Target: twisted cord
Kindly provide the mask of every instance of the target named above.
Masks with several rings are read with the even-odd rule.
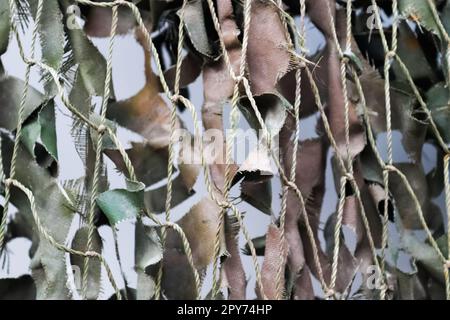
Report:
[[[294,106],[295,128],[295,132],[290,174],[290,182],[295,184],[295,178],[297,166],[297,155],[300,136],[300,117],[301,93],[301,85],[302,75],[300,67],[296,72],[296,88]],[[287,206],[287,202],[289,187],[285,186],[283,189],[280,217],[280,252],[283,252],[285,239],[285,226]],[[277,272],[276,277],[278,300],[283,299],[282,292],[284,285],[282,282],[282,278],[284,270],[284,263],[280,263]],[[306,8],[305,0],[300,0],[300,20],[301,38],[304,39],[306,38],[305,20]],[[297,43],[297,46],[301,47],[306,43]],[[306,54],[302,51],[302,57]]]
[[[447,234],[449,234],[450,226],[450,176],[449,172],[450,160],[450,154],[446,154],[444,157],[444,174],[445,194],[447,214]],[[444,271],[446,282],[446,292],[447,300],[450,300],[450,283],[449,279],[450,257],[450,236],[447,236],[447,243],[448,253],[446,265],[444,265]]]
[[[448,273],[449,259],[445,258],[436,243],[429,229],[426,224],[420,204],[417,199],[411,186],[405,175],[392,165],[392,129],[390,122],[391,117],[390,98],[390,83],[385,81],[386,118],[388,137],[388,159],[387,164],[383,161],[377,150],[373,135],[370,128],[370,121],[368,117],[361,85],[354,69],[351,69],[357,88],[358,92],[364,105],[364,120],[368,128],[368,140],[376,155],[376,160],[382,165],[385,188],[386,198],[383,223],[383,235],[382,250],[386,247],[388,236],[386,227],[387,223],[386,217],[387,213],[388,185],[388,176],[389,172],[396,172],[400,177],[400,179],[413,199],[422,225],[432,246],[437,253],[444,266],[444,276],[446,280],[447,296],[450,295],[450,284]],[[397,1],[393,1],[394,23],[392,29],[393,34],[391,48],[389,49],[384,32],[381,26],[381,19],[377,8],[375,5],[375,16],[380,33],[383,46],[386,52],[384,73],[386,80],[393,58],[399,63],[400,68],[405,75],[419,103],[421,108],[428,116],[432,131],[436,137],[439,144],[446,154],[445,159],[446,167],[444,174],[446,181],[447,214],[450,215],[450,209],[448,171],[448,157],[449,151],[439,131],[430,111],[423,100],[409,72],[399,56],[395,53],[397,48],[398,16]],[[378,261],[373,242],[369,225],[362,204],[361,196],[357,185],[350,171],[351,167],[348,157],[346,166],[339,154],[336,142],[331,133],[330,127],[320,100],[316,84],[309,69],[307,69],[307,74],[311,84],[313,93],[315,97],[321,117],[324,123],[325,130],[333,148],[336,152],[339,166],[343,172],[348,172],[343,178],[341,182],[341,196],[338,209],[338,222],[339,220],[339,213],[344,202],[342,194],[343,187],[345,184],[344,179],[350,183],[355,190],[355,194],[361,207],[361,213],[365,228],[367,232],[372,253],[377,264]],[[73,107],[65,96],[63,89],[59,84],[59,77],[57,72],[44,64],[40,62],[34,61],[33,54],[30,60],[26,58],[19,40],[19,52],[22,58],[27,64],[27,69],[34,65],[38,65],[41,69],[49,71],[56,83],[58,90],[58,94],[66,107],[77,116],[93,128],[102,132],[105,130],[110,136],[123,158],[131,179],[136,180],[133,166],[116,135],[108,128],[105,129],[100,126],[93,123],[81,114]],[[290,189],[294,190],[296,197],[300,200],[302,213],[306,216],[305,222],[314,253],[314,259],[319,271],[319,276],[322,287],[325,292],[333,291],[337,271],[337,262],[333,264],[332,269],[336,271],[333,276],[333,270],[332,272],[330,288],[328,288],[321,273],[320,261],[318,261],[317,248],[314,238],[314,233],[310,227],[301,192],[292,180],[292,167],[290,177],[287,178],[278,161],[275,161],[284,185],[283,190],[283,195]],[[270,151],[270,145],[271,137],[257,108],[251,92],[248,80],[244,77],[245,73],[245,59],[248,40],[243,40],[243,57],[241,61],[240,75],[236,76],[233,70],[227,53],[224,46],[223,39],[219,36],[221,46],[223,50],[223,56],[230,73],[236,84],[242,83],[257,117],[258,121],[261,125]],[[190,101],[179,95],[180,68],[181,62],[177,60],[177,72],[175,82],[175,94],[171,95],[163,74],[158,54],[153,44],[148,32],[144,28],[144,35],[155,58],[155,62],[159,72],[163,88],[165,93],[173,102],[180,101],[187,105],[192,115],[193,119],[197,118],[194,107],[191,105]],[[227,200],[227,196],[224,202],[217,198],[214,194],[206,164],[202,153],[202,166],[205,173],[205,184],[211,197],[223,210],[230,209],[237,218],[243,230],[245,238],[249,238],[248,234],[244,227],[239,211]],[[129,7],[135,16],[141,29],[144,25],[138,9],[133,3],[123,1],[107,2],[102,3],[85,0],[77,0],[78,3],[101,7],[108,7],[112,8],[121,5]],[[251,241],[248,241],[250,245],[260,289],[263,292],[255,251]],[[349,155],[348,148],[349,144],[348,111],[348,104],[344,100],[345,104],[346,128],[345,127],[347,155]],[[188,259],[193,271],[196,272],[193,262],[188,241],[181,236],[183,240]],[[250,18],[250,0],[245,3],[248,14],[244,12],[244,20],[245,29],[248,29]],[[433,3],[429,1],[432,11],[439,28],[445,30]],[[5,221],[7,214],[4,214],[0,228],[0,247],[2,247],[5,230]],[[341,58],[341,81],[345,75],[347,61]],[[351,24],[347,23],[346,51],[350,48],[349,43],[349,34],[351,34]],[[216,15],[212,13],[214,26],[218,31],[221,36],[220,25]],[[351,2],[347,1],[347,22],[351,17]],[[271,0],[278,9],[282,17],[286,17],[283,10],[278,3]],[[19,123],[15,142],[16,144],[20,135],[21,118],[23,115],[19,117]],[[335,244],[333,257],[333,261],[337,261],[336,255],[336,251],[339,247],[339,240]],[[334,236],[339,239],[339,235],[340,223],[337,223]],[[382,252],[381,267],[384,276],[384,252]],[[235,100],[237,101],[238,95],[234,90],[232,101],[232,107]],[[12,29],[17,38],[19,38],[15,24],[12,24]],[[384,298],[386,290],[385,284],[379,297]],[[287,22],[290,19],[283,18],[283,24],[287,29]],[[213,6],[212,0],[207,0],[212,12]],[[3,213],[7,213],[7,205],[9,201],[9,195]],[[10,170],[10,178],[14,178],[14,170]],[[346,83],[343,79],[343,90],[346,91]],[[444,38],[448,42],[448,34],[444,33]],[[227,187],[224,193],[228,194],[229,186],[227,182]],[[296,137],[298,133],[298,126],[296,123]],[[200,284],[200,280],[196,278],[196,284]],[[181,39],[178,44],[180,49],[182,41]],[[13,1],[10,0],[10,5],[14,6]],[[296,94],[296,102],[294,106],[297,105],[297,91]],[[23,101],[26,97],[26,93],[22,97]],[[10,184],[4,186],[8,190]],[[280,224],[282,224],[282,218],[280,214]],[[344,99],[347,99],[347,94],[344,94]],[[217,234],[220,235],[221,226]],[[297,80],[297,87],[299,84],[300,80]],[[298,164],[292,165],[293,169]],[[100,255],[98,259],[104,259]],[[279,286],[277,274],[277,286]],[[14,14],[15,17],[15,10],[11,10]],[[375,0],[371,2],[376,5]],[[303,41],[303,37],[298,37]],[[84,252],[84,256],[89,255]],[[217,259],[218,254],[214,255]],[[244,38],[246,33],[244,30]],[[1,175],[3,170],[0,170]],[[338,47],[341,52],[343,51]]]
[[[398,22],[397,15],[398,17],[398,5],[397,0],[392,0],[392,7],[394,15],[391,51],[389,51],[385,48],[386,51],[384,67],[385,87],[385,98],[386,118],[387,140],[387,145],[388,165],[393,166],[393,152],[392,129],[392,122],[391,102],[390,89],[390,70],[394,56],[396,55],[397,46]],[[385,169],[383,171],[383,181],[385,188],[385,196],[383,216],[382,235],[381,260],[381,273],[385,278],[385,250],[388,240],[388,224],[389,184],[389,170]],[[380,299],[385,300],[386,294],[387,286],[383,285],[380,294]]]
[[[101,254],[93,251],[89,251],[83,252],[75,250],[60,243],[54,239],[54,238],[46,229],[42,224],[37,212],[35,198],[32,191],[16,180],[10,178],[4,181],[5,185],[14,186],[18,188],[26,195],[28,199],[30,204],[30,208],[38,231],[40,235],[52,245],[59,250],[70,254],[85,257],[97,258],[105,268],[107,273],[108,278],[112,285],[115,291],[117,298],[120,300],[122,300],[120,290],[117,285],[112,274],[112,272],[109,266]]]
[[[23,119],[25,110],[25,106],[27,98],[32,64],[28,62],[26,65],[25,80],[18,112],[18,117],[16,129],[16,135],[14,141],[13,152],[11,160],[10,170],[9,174],[10,178],[15,178],[16,162],[18,154],[21,136],[22,136]],[[4,240],[6,232],[6,228],[10,199],[11,195],[9,186],[5,186],[3,214],[0,226],[0,252],[3,250]],[[31,58],[34,59],[35,53],[36,42],[43,9],[43,0],[38,0],[35,23],[32,34],[31,53]],[[9,0],[11,16],[11,24],[15,30],[17,29],[15,20],[17,8],[14,0]],[[23,54],[23,48],[21,48],[22,52]]]
[[[251,18],[251,1],[247,0],[244,3],[244,27],[241,54],[241,58],[239,71],[239,75],[235,82],[231,104],[230,120],[231,130],[230,134],[227,138],[226,145],[226,157],[225,178],[223,195],[227,202],[229,195],[229,190],[231,187],[233,175],[231,169],[233,163],[232,154],[236,132],[236,130],[239,120],[239,112],[237,107],[239,96],[239,86],[241,79],[245,76],[246,66],[246,59],[248,48],[249,33]],[[223,229],[223,225],[226,212],[225,207],[220,213],[215,239],[214,246],[213,279],[213,299],[216,297],[220,289],[220,280],[218,274],[220,250],[220,237]],[[220,35],[221,31],[220,25],[212,1],[208,1],[210,10],[213,17],[215,28]],[[222,39],[221,46],[225,59],[224,59],[232,77],[235,75],[224,43]],[[254,264],[255,269],[260,267]]]
[[[176,109],[177,107],[173,99],[171,101],[170,142],[168,150],[169,154],[167,168],[167,189],[165,207],[165,217],[167,222],[169,223],[171,219],[171,208],[173,188],[173,171],[175,151],[174,148],[173,143],[175,135],[175,129],[177,121],[177,114]],[[178,37],[177,60],[176,67],[175,84],[174,88],[175,96],[179,95],[180,80],[181,76],[182,53],[184,38],[184,17],[186,2],[188,1],[184,0],[181,9],[180,20],[178,30],[179,30]],[[163,263],[161,263],[158,271],[155,292],[155,299],[159,300],[161,296],[163,271]],[[162,230],[161,239],[162,247],[165,247],[167,232],[165,226]],[[196,270],[194,265],[192,264],[193,268]]]
[[[352,156],[350,153],[350,139],[349,100],[348,95],[347,80],[346,76],[347,72],[347,65],[349,60],[345,53],[347,54],[351,53],[352,26],[352,21],[351,17],[352,9],[352,2],[347,0],[346,9],[346,36],[345,43],[346,47],[344,53],[339,42],[336,31],[334,19],[329,4],[328,5],[328,9],[333,39],[340,57],[340,77],[344,101],[344,127],[345,141],[347,164],[345,172],[340,182],[340,192],[336,223],[334,230],[334,242],[331,277],[330,280],[330,291],[328,296],[334,295],[334,291],[337,278],[341,232],[345,201],[345,188],[347,181],[347,176],[353,176],[353,161]]]
[[[112,19],[110,35],[109,48],[107,60],[107,65],[102,103],[100,114],[100,124],[97,130],[97,136],[95,152],[95,161],[92,185],[87,224],[88,226],[88,232],[87,245],[88,251],[92,250],[95,228],[94,221],[95,217],[96,201],[98,196],[99,178],[100,180],[102,160],[103,136],[106,132],[105,122],[108,103],[110,92],[112,76],[112,64],[114,44],[118,22],[118,10],[117,6],[112,6]],[[89,256],[84,260],[82,284],[82,292],[86,298],[88,284],[89,262]]]
[[[231,210],[233,214],[237,219],[246,240],[249,245],[252,254],[252,258],[253,266],[255,270],[257,282],[260,292],[264,293],[262,279],[260,272],[259,264],[257,260],[256,250],[249,234],[246,227],[243,223],[241,216],[237,208],[231,202],[227,201],[223,201],[219,200],[213,190],[210,174],[206,161],[204,154],[204,147],[203,143],[200,143],[200,152],[205,184],[207,190],[210,197],[219,207],[223,209],[227,208]],[[189,100],[182,96],[178,96],[177,99],[185,105],[187,109],[191,114],[194,123],[194,127],[195,135],[198,136],[200,135],[200,129],[198,125],[197,114],[195,108]],[[263,294],[263,298],[266,299],[265,294]]]

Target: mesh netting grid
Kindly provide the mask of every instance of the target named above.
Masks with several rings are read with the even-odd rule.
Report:
[[[114,289],[116,299],[246,298],[247,278],[240,256],[247,254],[251,259],[258,299],[314,299],[317,295],[329,299],[450,298],[448,238],[450,199],[448,136],[445,131],[448,123],[449,39],[445,17],[450,10],[447,1],[419,0],[367,1],[289,1],[261,0],[151,1],[147,6],[141,1],[6,1],[1,3],[0,35],[6,34],[6,49],[9,37],[15,38],[26,69],[23,84],[3,74],[2,91],[20,98],[2,98],[1,168],[3,203],[0,248],[14,237],[27,235],[33,242],[31,268],[37,298],[70,298],[75,294],[68,284],[68,269],[79,266],[81,274],[81,298],[98,299],[103,272]],[[132,31],[145,53],[145,87],[135,97],[122,101],[115,101],[112,79],[115,38]],[[102,253],[99,225],[111,225],[117,246],[116,227],[125,220],[135,220],[135,270],[138,278],[136,288],[120,287]],[[60,184],[56,178],[58,162],[55,146],[54,113],[56,98],[74,118],[73,135],[87,172],[83,179]],[[248,230],[249,223],[231,192],[239,184],[242,199],[271,217],[265,236],[253,240]],[[258,150],[237,166],[232,155],[242,117],[258,132]],[[329,153],[337,198],[335,211],[322,226],[320,218],[325,189],[325,165]],[[177,222],[170,217],[174,207],[192,194],[194,185],[199,179],[208,193]],[[325,47],[313,56],[308,55],[305,19],[309,18],[325,37]],[[211,143],[201,138],[207,130],[223,132],[220,154],[226,161],[207,161],[205,152]],[[104,160],[107,156],[126,177],[126,188],[109,190]],[[126,149],[116,133],[119,125],[144,136],[145,142]],[[204,83],[200,116],[186,89],[201,73]],[[181,113],[190,115],[194,140],[177,147]],[[438,160],[435,170],[425,173],[421,159],[425,142],[435,146]],[[317,114],[317,138],[300,141],[302,118]],[[275,213],[266,195],[274,178],[280,180],[280,211]],[[433,78],[415,64],[431,58],[424,48],[434,40]],[[21,39],[27,19],[34,20],[30,52],[25,52]],[[107,56],[100,55],[87,35],[110,38]],[[45,93],[38,95],[29,83],[32,68],[40,70]],[[406,251],[414,265],[413,271],[403,272],[395,260]],[[82,225],[71,238],[68,233],[75,214],[81,215]],[[174,65],[168,68],[162,57],[162,43],[169,48]],[[351,251],[342,231],[347,228],[355,234],[355,248]],[[400,146],[406,151],[409,162],[396,162],[395,153]],[[183,163],[180,154],[197,154],[197,163]],[[72,19],[80,9],[85,21],[83,30]],[[224,129],[224,108],[229,108],[229,128]],[[164,186],[149,191],[149,185],[164,179]],[[431,199],[441,197],[445,215]],[[93,96],[102,97],[97,109],[89,101]],[[211,284],[204,281],[207,268],[212,268]],[[162,40],[155,32],[164,27],[169,29]],[[352,290],[357,275],[362,276],[360,287]],[[42,59],[36,59],[36,45],[40,44]],[[369,46],[376,46],[378,56],[370,55]],[[237,238],[246,239],[243,254]],[[10,216],[11,202],[20,212]],[[397,132],[402,135],[401,143],[393,143]],[[103,16],[101,27],[95,21]],[[200,293],[206,285],[208,295]],[[401,240],[392,240],[394,232]]]

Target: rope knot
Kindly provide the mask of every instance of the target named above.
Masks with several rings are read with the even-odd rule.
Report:
[[[344,176],[346,180],[350,182],[354,180],[354,177],[351,173],[347,172],[346,172]]]
[[[169,228],[176,229],[176,224],[170,221],[166,221],[165,224],[166,227]]]
[[[335,290],[330,288],[330,290],[329,288],[325,294],[325,298],[328,299],[335,296],[336,294]]]
[[[447,152],[445,156],[444,157],[444,161],[447,161],[445,162],[450,161],[450,153]]]
[[[386,53],[386,58],[391,59],[392,59],[396,56],[396,52],[391,50],[387,52]]]
[[[232,77],[234,78],[233,80],[238,84],[242,82],[244,77],[243,75],[240,75]]]
[[[348,64],[350,61],[349,57],[345,54],[344,53],[341,57],[341,60],[344,64]]]
[[[227,209],[231,208],[231,204],[227,201],[222,201],[217,204],[223,209]]]
[[[390,171],[394,172],[397,171],[396,167],[392,165],[388,164],[384,166],[384,170]]]
[[[5,179],[4,183],[6,187],[10,187],[12,184],[12,179],[10,178],[6,179]]]
[[[86,251],[85,254],[87,257],[94,257],[98,256],[98,253],[94,251]]]
[[[29,65],[31,67],[35,66],[36,65],[36,61],[31,59],[25,59],[25,63]]]
[[[104,135],[107,130],[107,127],[105,125],[101,124],[102,125],[98,126],[97,130],[98,134],[103,135]]]
[[[178,103],[179,99],[180,101],[180,96],[179,94],[175,94],[171,96],[170,99],[172,102],[173,103],[175,104]]]
[[[290,181],[287,183],[288,184],[286,185],[292,189],[296,189],[297,187],[297,186],[294,182]]]

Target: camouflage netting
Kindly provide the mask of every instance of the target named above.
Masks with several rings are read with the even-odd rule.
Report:
[[[30,239],[31,275],[0,279],[0,298],[43,299],[98,298],[107,280],[116,291],[112,299],[246,299],[249,276],[256,279],[255,295],[262,299],[450,299],[448,236],[450,208],[449,152],[450,132],[450,0],[135,0],[131,1],[45,0],[0,0],[0,56],[6,53],[9,43],[16,42],[27,71],[23,80],[8,75],[0,61],[0,193],[2,198],[0,237],[1,258],[7,260],[7,243],[21,237]],[[120,102],[115,97],[112,78],[114,42],[119,36],[132,34],[145,52],[145,86],[134,96]],[[123,271],[119,280],[105,259],[100,227],[111,228],[118,248],[117,226],[124,221],[134,221],[134,250],[137,287],[130,286]],[[58,139],[75,146],[86,170],[81,179],[63,181],[58,178]],[[258,149],[251,152],[242,164],[231,158],[243,121],[258,132]],[[264,236],[252,239],[247,227],[251,224],[238,205],[242,199],[271,221]],[[208,191],[178,222],[171,219],[171,210],[194,195],[197,181]],[[73,117],[72,136],[62,136],[56,129],[55,110],[58,106]],[[309,52],[306,37],[310,22],[324,35],[324,46],[316,52]],[[111,160],[127,182],[123,189],[110,188],[105,162]],[[200,109],[192,103],[191,84],[201,76],[204,99]],[[117,133],[123,127],[143,138],[126,148]],[[336,195],[334,212],[323,221],[323,200],[328,192]],[[302,139],[304,119],[317,118],[314,138]],[[176,132],[185,127],[193,127],[193,139],[180,146]],[[228,133],[226,143],[201,136],[210,129]],[[91,38],[109,38],[109,52],[102,56]],[[213,161],[207,161],[204,150],[217,144],[222,146]],[[30,85],[31,70],[39,70],[42,91]],[[279,209],[272,198],[274,181],[281,183]],[[246,274],[242,261],[245,254],[250,256],[255,273]],[[76,268],[81,270],[81,288],[74,288],[72,272]],[[181,161],[186,154],[197,156],[198,162]],[[73,220],[80,217],[83,223],[73,231]],[[32,34],[31,44],[23,42],[25,33]],[[204,281],[208,269],[212,270],[212,281]],[[238,199],[232,195],[232,189],[240,192]],[[245,238],[245,247],[240,246],[239,237]],[[432,167],[423,163],[433,157]],[[180,119],[187,114],[190,124]]]

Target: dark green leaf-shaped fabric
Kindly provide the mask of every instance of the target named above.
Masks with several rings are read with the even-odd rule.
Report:
[[[444,83],[439,83],[429,90],[426,95],[427,100],[427,104],[431,112],[431,115],[437,126],[441,135],[446,143],[449,144],[450,142],[450,129],[449,125],[450,121],[450,94],[449,90]]]
[[[41,144],[45,149],[46,153],[52,157],[53,161],[58,161],[56,127],[54,102],[50,99],[33,118],[25,124],[23,128],[22,141],[32,156],[36,158],[35,147],[36,143]]]
[[[4,77],[0,79],[0,127],[13,132],[16,128],[18,119],[18,113],[22,96],[23,89],[25,85],[22,80],[12,77]],[[37,90],[30,86],[28,90],[27,98],[25,103],[24,116],[23,120],[26,120],[38,107],[42,105],[45,100],[44,96]]]
[[[111,226],[115,226],[122,221],[136,218],[144,211],[144,190],[145,186],[141,183],[133,182],[129,181],[127,189],[117,189],[104,192],[97,199],[97,203],[100,208],[107,217]]]
[[[52,177],[48,170],[39,166],[29,153],[24,148],[20,146],[16,164],[16,174],[15,178],[32,191],[36,201],[36,208],[42,224],[48,233],[58,242],[64,244],[67,238],[74,215],[73,204],[56,179]],[[36,286],[36,299],[67,299],[71,296],[67,283],[68,283],[65,254],[52,245],[39,234],[37,229],[33,229],[36,242],[39,238],[36,251],[34,249],[30,267]],[[30,221],[33,221],[29,201],[21,191],[13,188],[12,203],[19,209],[20,213]],[[2,133],[2,145],[3,165],[8,176],[12,152],[13,142],[10,136]]]
[[[5,52],[8,46],[10,33],[10,13],[9,2],[7,1],[1,1],[0,6],[0,56]]]
[[[151,227],[145,226],[140,218],[136,221],[135,236],[135,268],[138,276],[136,292],[136,298],[139,300],[148,300],[152,298],[154,294],[155,282],[149,273],[146,272],[146,269],[160,262],[162,258],[162,249],[156,229]]]

